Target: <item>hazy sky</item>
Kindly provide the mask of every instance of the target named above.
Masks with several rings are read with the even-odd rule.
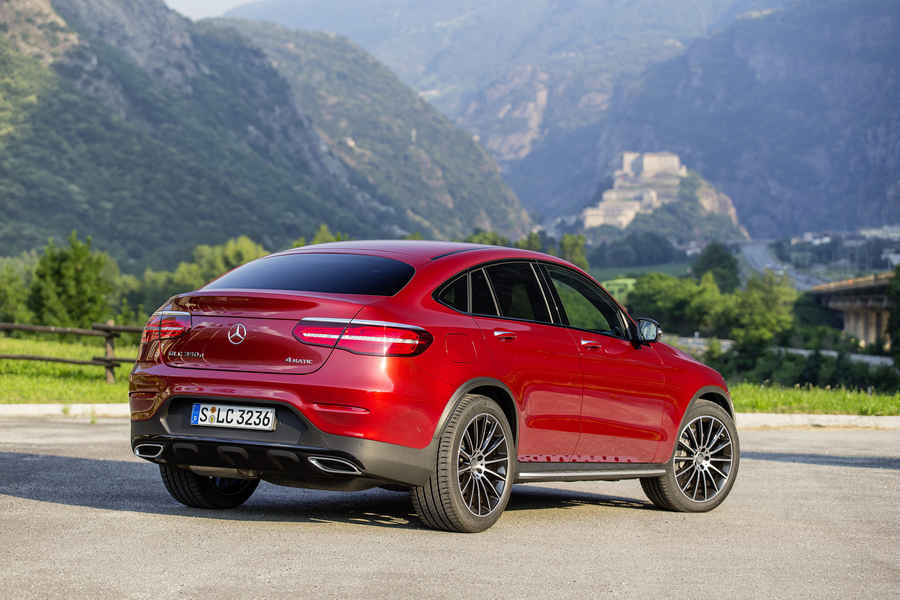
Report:
[[[247,3],[250,0],[164,0],[170,7],[187,16],[195,19],[214,16],[219,16],[231,8],[238,5]]]

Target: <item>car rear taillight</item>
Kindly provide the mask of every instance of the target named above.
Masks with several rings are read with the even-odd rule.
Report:
[[[304,320],[297,324],[293,331],[294,337],[305,344],[329,347],[334,347],[358,354],[382,356],[414,356],[423,353],[433,340],[432,336],[422,328],[403,324],[357,321],[348,323],[343,320],[332,320],[324,319],[320,321],[314,320]]]
[[[191,317],[189,313],[176,311],[160,311],[151,316],[144,328],[141,341],[145,343],[160,340],[177,338],[187,332],[191,326]]]

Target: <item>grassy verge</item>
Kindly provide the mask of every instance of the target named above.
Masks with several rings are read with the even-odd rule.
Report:
[[[892,395],[874,394],[843,389],[803,388],[785,388],[746,383],[741,383],[730,387],[736,412],[791,413],[820,414],[844,414],[878,416],[900,415],[900,392]]]
[[[106,403],[127,402],[129,365],[123,365],[116,369],[116,384],[105,383],[105,369],[100,366],[86,366],[28,361],[0,360],[0,404],[19,403]],[[58,357],[85,360],[104,355],[102,338],[74,342],[49,339],[0,337],[0,354],[13,354]],[[116,357],[132,357],[137,355],[137,346],[116,345]]]

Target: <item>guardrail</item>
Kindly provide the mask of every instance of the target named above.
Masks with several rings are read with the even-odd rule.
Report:
[[[115,357],[115,339],[123,333],[134,333],[139,334],[144,330],[140,327],[118,326],[111,322],[104,324],[95,322],[90,329],[32,325],[12,323],[0,323],[0,331],[20,331],[36,333],[51,333],[80,336],[105,337],[105,355],[101,357],[92,357],[90,361],[55,357],[48,357],[29,355],[0,355],[0,360],[17,360],[64,363],[68,364],[101,366],[105,368],[106,383],[115,383],[115,369],[122,364],[130,364],[134,362],[134,358]]]

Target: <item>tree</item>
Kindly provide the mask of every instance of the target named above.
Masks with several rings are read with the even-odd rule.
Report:
[[[528,235],[522,238],[515,243],[515,247],[526,250],[537,251],[544,251],[543,243],[540,235],[536,232],[530,232]]]
[[[198,289],[223,274],[245,263],[268,254],[267,250],[245,235],[229,240],[219,246],[199,245],[194,249],[192,262],[180,262],[174,271],[155,271],[148,268],[144,273],[143,280],[128,296],[131,305],[153,310],[172,295]]]
[[[0,322],[12,322],[25,323],[31,320],[32,315],[26,306],[28,291],[24,278],[11,264],[3,264],[0,268]]]
[[[341,233],[332,233],[327,224],[321,224],[314,235],[311,241],[308,242],[306,237],[300,237],[293,241],[291,245],[292,248],[301,247],[311,245],[349,240],[352,239],[348,235]]]
[[[349,240],[350,236],[340,233],[332,233],[326,224],[321,224],[315,235],[310,243],[312,245]]]
[[[721,312],[724,300],[712,273],[706,273],[689,299],[687,310],[688,321],[696,326],[695,330],[706,336],[718,334],[718,317]]]
[[[698,280],[708,272],[712,272],[722,293],[730,294],[735,291],[740,284],[738,261],[724,244],[717,242],[712,242],[698,256],[692,266],[692,273]]]
[[[463,240],[465,242],[477,244],[503,246],[511,246],[510,240],[492,231],[488,231],[477,229]]]
[[[200,245],[196,247],[193,253],[194,262],[198,267],[201,278],[208,281],[246,263],[269,254],[265,248],[246,236],[242,235],[228,240],[224,244],[215,246],[207,245]]]
[[[656,265],[684,260],[685,254],[678,249],[664,236],[652,231],[632,231],[623,238],[596,245],[589,256],[589,262],[594,267],[622,267]]]
[[[738,293],[733,318],[734,326],[731,331],[740,352],[748,356],[758,356],[769,346],[775,337],[793,325],[793,305],[797,297],[797,293],[786,276],[778,276],[768,270],[762,275],[755,275],[749,279],[744,290]]]
[[[631,314],[637,317],[650,317],[660,322],[664,331],[689,335],[697,329],[699,323],[691,320],[691,302],[697,292],[697,285],[692,279],[681,279],[660,273],[649,273],[637,279],[632,290],[628,294],[628,304]]]
[[[584,235],[564,234],[560,242],[558,256],[586,270],[590,267],[586,258],[585,247],[586,240]]]
[[[91,237],[82,243],[74,230],[69,238],[69,247],[57,247],[51,239],[37,264],[29,291],[27,304],[39,324],[69,327],[89,327],[92,323],[103,320],[113,313],[112,301],[115,281],[118,275],[118,269],[114,261],[107,254],[91,250]]]
[[[896,366],[900,367],[900,264],[895,269],[893,278],[889,284],[888,293],[888,300],[891,306],[887,333],[891,341],[891,352]]]

